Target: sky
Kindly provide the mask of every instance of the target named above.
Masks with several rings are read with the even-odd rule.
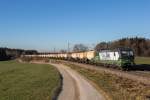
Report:
[[[51,51],[55,49],[58,50],[63,49],[67,49],[68,41],[71,48],[75,44],[82,43],[91,47],[102,41],[111,41],[125,37],[129,37],[140,36],[150,38],[150,0],[0,0],[0,47],[18,48],[27,49],[35,49],[41,51]]]

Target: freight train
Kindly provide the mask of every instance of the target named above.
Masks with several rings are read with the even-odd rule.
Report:
[[[132,49],[128,48],[116,48],[118,49],[114,49],[102,50],[98,52],[93,50],[81,52],[77,52],[61,53],[45,53],[44,55],[44,53],[36,55],[26,55],[24,56],[33,57],[40,57],[53,59],[57,59],[73,61],[81,63],[93,64],[100,65],[108,67],[113,67],[114,69],[114,67],[122,70],[127,69],[128,69],[132,66],[134,65],[134,53]]]

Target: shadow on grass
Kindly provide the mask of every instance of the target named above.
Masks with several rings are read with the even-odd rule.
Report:
[[[150,71],[150,64],[139,64],[132,66],[131,70],[140,71]]]

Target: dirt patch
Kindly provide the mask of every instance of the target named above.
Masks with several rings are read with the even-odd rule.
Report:
[[[52,65],[57,67],[55,68],[58,68],[64,79],[63,84],[63,90],[60,95],[58,99],[61,100],[105,100],[103,96],[103,95],[100,94],[86,79],[78,73],[70,68],[64,65],[60,64],[53,64]]]

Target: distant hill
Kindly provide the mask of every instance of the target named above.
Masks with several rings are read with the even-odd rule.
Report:
[[[150,39],[143,38],[139,37],[135,37],[133,38],[124,38],[117,40],[109,42],[102,42],[96,45],[95,50],[100,51],[102,49],[111,49],[121,47],[129,47],[133,49],[136,56],[149,56],[150,58]]]

